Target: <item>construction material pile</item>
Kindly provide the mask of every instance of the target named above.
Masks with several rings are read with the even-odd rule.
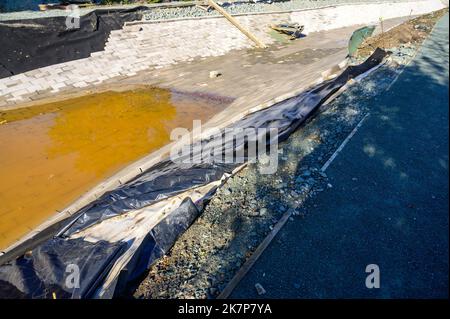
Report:
[[[373,1],[365,0],[294,0],[292,1],[238,1],[234,2],[218,1],[230,14],[239,14],[277,12],[306,9],[312,9],[335,5],[350,4],[368,4],[373,3]],[[144,13],[144,18],[147,20],[159,20],[194,17],[216,16],[220,16],[219,12],[212,10],[206,10],[197,6],[181,6],[183,7],[165,8],[152,8]],[[408,0],[397,0],[391,1],[385,0],[381,0],[376,3],[395,3],[408,2]]]

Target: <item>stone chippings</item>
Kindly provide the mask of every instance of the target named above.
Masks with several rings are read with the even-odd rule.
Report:
[[[294,0],[292,1],[279,1],[275,2],[269,1],[247,1],[249,2],[240,1],[235,4],[223,1],[224,8],[231,14],[238,14],[263,12],[284,11],[306,9],[310,9],[333,5],[346,4],[371,3],[396,2],[408,2],[408,0],[396,0],[392,1],[386,0],[377,1],[361,0]],[[210,16],[218,16],[220,14],[214,10],[206,11],[200,8],[193,6],[187,7],[165,8],[153,8],[149,10],[143,15],[146,20],[157,20],[183,18],[201,17]]]
[[[275,2],[269,1],[248,1],[242,0],[235,4],[231,4],[226,1],[216,1],[219,3],[223,3],[227,10],[233,14],[259,12],[278,11],[304,9],[308,9],[331,5],[346,4],[382,2],[406,2],[410,0],[379,0],[375,1],[365,0],[304,0],[282,1]],[[192,6],[173,8],[161,8],[149,6],[149,10],[146,11],[146,19],[168,19],[184,17],[192,17],[211,16],[218,13],[206,12],[199,8]],[[4,21],[26,19],[32,19],[48,17],[66,16],[68,11],[62,10],[50,10],[46,11],[24,11],[4,13],[0,13],[0,21]],[[80,14],[84,15],[94,10],[91,8],[80,8]],[[110,6],[107,8],[129,8],[134,6]]]

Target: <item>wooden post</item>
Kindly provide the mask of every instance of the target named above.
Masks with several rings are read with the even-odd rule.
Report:
[[[245,35],[251,40],[255,43],[261,48],[267,48],[267,46],[254,35],[249,31],[246,29],[234,18],[225,10],[220,6],[212,0],[208,0],[208,4],[220,13],[236,27]]]

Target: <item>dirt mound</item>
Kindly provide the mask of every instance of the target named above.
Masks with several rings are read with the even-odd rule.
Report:
[[[442,16],[448,12],[448,8],[446,8],[435,12],[415,18],[376,36],[368,38],[361,46],[358,50],[356,54],[359,57],[366,57],[373,53],[377,47],[384,49],[391,49],[403,44],[420,44],[426,38],[433,28],[435,24]]]

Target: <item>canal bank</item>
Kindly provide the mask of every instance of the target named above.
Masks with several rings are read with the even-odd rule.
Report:
[[[212,78],[208,76],[210,69],[180,76],[183,72],[178,73],[179,83],[186,83],[190,81],[191,89],[196,89],[203,92],[212,87],[223,90],[230,89],[222,83],[232,81],[235,87],[242,87],[237,92],[255,94],[252,96],[243,94],[224,112],[213,118],[210,122],[224,126],[259,111],[263,111],[268,107],[287,98],[296,96],[312,85],[317,88],[318,93],[328,97],[329,90],[343,85],[341,77],[337,83],[332,81],[332,87],[322,86],[323,82],[343,71],[341,67],[336,66],[342,62],[342,56],[346,56],[346,45],[349,35],[353,30],[351,26],[332,33],[340,35],[329,43],[322,42],[317,55],[313,54],[316,48],[301,48],[299,53],[294,51],[314,39],[313,34],[302,40],[289,45],[274,48],[265,52],[252,51],[245,57],[249,63],[245,67],[239,59],[243,57],[236,53],[235,57],[238,62],[237,67],[231,70],[222,71],[223,76]],[[70,214],[76,213],[75,217],[84,216],[85,211],[97,211],[110,210],[105,219],[101,217],[75,219],[75,229],[81,233],[67,231],[70,225],[59,232],[53,246],[42,245],[36,253],[36,258],[41,258],[43,250],[54,249],[60,244],[71,250],[70,245],[84,245],[91,247],[93,243],[100,243],[104,241],[111,243],[134,243],[127,247],[128,253],[117,260],[113,258],[116,254],[111,255],[115,267],[104,284],[103,291],[108,290],[106,297],[113,291],[117,276],[123,267],[131,262],[130,258],[139,247],[146,234],[150,235],[149,239],[155,240],[160,233],[154,231],[148,232],[153,226],[160,225],[164,218],[164,211],[159,204],[152,207],[136,207],[133,195],[133,187],[137,185],[143,185],[153,192],[155,186],[162,186],[155,182],[148,183],[150,178],[156,177],[158,167],[154,168],[154,164],[161,162],[161,157],[154,156],[152,161],[141,161],[131,167],[125,175],[111,179],[94,193],[90,193],[82,202],[78,202],[78,206],[66,211]],[[187,205],[187,216],[196,216],[195,212],[191,210],[193,204],[201,207],[202,198],[207,192],[212,191],[221,184],[222,180],[215,180],[218,182],[211,188],[206,188],[196,193],[183,194],[184,198],[191,197],[193,203],[185,202],[181,196],[173,198],[171,209],[177,206]],[[243,66],[258,75],[249,85],[247,79],[242,77],[242,70]],[[138,231],[134,226],[144,218],[152,214],[159,217],[153,219],[145,220],[145,225],[141,224],[143,231]],[[149,200],[160,199],[156,194],[150,194]],[[214,61],[208,60],[205,64],[215,67]],[[170,246],[162,246],[162,252],[166,252]],[[293,73],[293,67],[302,71],[297,74]],[[202,82],[193,82],[195,78],[203,78]],[[127,205],[115,205],[119,196],[119,201]],[[186,220],[183,229],[193,220]],[[267,70],[274,71],[269,79]],[[186,63],[181,69],[193,66]],[[305,117],[301,115],[297,120],[304,121]],[[156,81],[160,80],[158,74],[154,74]],[[287,113],[292,114],[295,121],[295,114],[292,110]],[[137,176],[138,178],[128,184],[126,183]],[[279,103],[284,108],[290,104]],[[316,37],[323,37],[326,33],[316,35]],[[170,230],[165,229],[164,233],[169,234]],[[173,72],[181,71],[174,67]],[[291,74],[289,78],[282,76]],[[111,190],[117,191],[110,193],[106,193]],[[183,180],[183,175],[177,175]],[[160,74],[168,70],[161,70]],[[302,81],[298,81],[301,74]],[[214,178],[221,177],[216,174]],[[271,114],[269,109],[266,114]],[[142,192],[140,187],[137,192]],[[227,62],[226,58],[221,62]],[[283,86],[279,85],[282,80]]]

